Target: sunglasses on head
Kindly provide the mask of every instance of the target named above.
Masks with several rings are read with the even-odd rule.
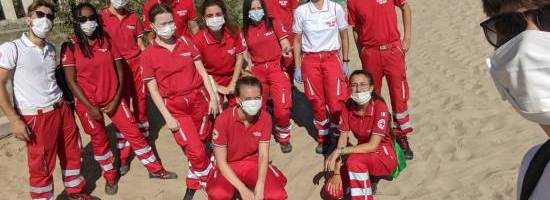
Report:
[[[37,18],[41,18],[45,17],[52,21],[56,18],[55,17],[53,14],[47,14],[41,11],[35,11],[35,13],[37,17]]]
[[[97,19],[97,15],[93,14],[95,15],[87,16],[81,16],[77,18],[77,21],[80,23],[84,23],[88,21],[96,21]]]
[[[497,48],[504,44],[525,30],[526,30],[528,24],[527,20],[527,16],[529,15],[533,16],[534,22],[539,29],[543,31],[550,31],[550,4],[545,6],[537,9],[528,10],[523,12],[519,12],[505,13],[492,17],[480,23],[480,25],[483,29],[486,38],[489,43],[496,48]]]

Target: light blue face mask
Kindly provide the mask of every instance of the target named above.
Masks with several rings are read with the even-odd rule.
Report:
[[[264,10],[262,9],[258,9],[260,10],[250,10],[248,16],[251,19],[256,22],[260,22],[264,16]]]

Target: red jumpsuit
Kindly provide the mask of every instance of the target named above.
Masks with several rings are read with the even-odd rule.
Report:
[[[250,25],[245,37],[253,63],[252,74],[262,82],[263,88],[263,103],[264,109],[269,96],[271,95],[273,103],[275,120],[275,132],[276,140],[280,143],[290,143],[290,131],[291,127],[290,120],[290,111],[292,103],[290,79],[288,75],[281,66],[281,59],[282,55],[279,41],[288,37],[288,33],[278,21],[274,21],[270,30],[263,21],[260,25]]]
[[[149,124],[147,116],[146,103],[146,92],[142,77],[142,70],[139,61],[141,51],[137,42],[138,38],[142,36],[143,29],[140,21],[138,17],[132,13],[129,13],[125,15],[120,19],[107,8],[100,11],[100,14],[102,18],[104,31],[112,38],[112,42],[117,48],[126,61],[128,69],[125,69],[126,84],[127,88],[124,89],[128,96],[132,106],[135,119],[137,119],[138,125],[144,136],[148,138],[149,132]],[[117,144],[120,154],[120,160],[124,163],[130,155],[131,149],[128,141],[117,130]]]
[[[95,106],[100,108],[106,106],[113,99],[116,94],[118,83],[117,71],[116,73],[113,60],[122,59],[116,47],[111,45],[110,41],[103,37],[100,45],[99,39],[90,45],[90,49],[93,54],[91,58],[85,57],[74,37],[71,44],[62,47],[62,63],[64,67],[74,67],[76,70],[76,80],[78,85],[82,90],[88,100]],[[140,131],[133,115],[127,104],[126,98],[122,98],[120,103],[113,114],[109,116],[114,125],[121,131],[123,135],[129,142],[134,152],[142,163],[151,174],[163,169],[155,155]],[[75,99],[76,112],[81,122],[84,131],[91,136],[91,140],[95,160],[98,161],[103,171],[103,175],[108,183],[115,183],[117,172],[113,165],[114,156],[110,149],[104,121],[103,119],[98,120],[89,115],[88,110],[84,104]]]
[[[208,74],[212,76],[218,85],[227,86],[230,84],[233,74],[236,61],[236,56],[245,52],[247,49],[246,43],[242,35],[240,30],[232,34],[228,28],[224,28],[223,38],[219,41],[217,41],[208,29],[203,29],[193,36],[193,41],[199,50],[201,55],[205,55],[202,59],[205,68]],[[226,96],[230,106],[236,105],[236,101],[233,95]],[[224,95],[220,94],[219,102],[222,106],[224,102]]]
[[[212,124],[211,119],[208,115],[209,96],[203,85],[203,80],[195,68],[194,61],[200,59],[200,55],[190,38],[183,36],[178,39],[172,52],[153,41],[151,45],[146,48],[142,55],[143,76],[146,81],[155,79],[160,93],[168,110],[179,123],[181,129],[172,133],[178,145],[184,150],[190,164],[190,168],[186,182],[188,187],[194,189],[200,189],[200,185],[205,182],[212,167],[208,156],[205,150],[204,144],[209,138]]]
[[[229,165],[239,179],[250,188],[253,188],[256,184],[258,173],[258,144],[264,142],[269,143],[271,137],[272,123],[269,114],[264,110],[260,111],[257,121],[247,127],[243,124],[238,115],[238,107],[230,107],[223,112],[217,119],[214,126],[213,137],[213,144],[218,147],[222,147],[227,149],[227,161]],[[286,184],[286,177],[274,166],[269,163],[266,175],[264,193],[264,199],[269,200],[282,200],[287,198],[287,194],[284,188]],[[210,200],[224,200],[231,199],[236,191],[232,185],[220,172],[216,170],[213,177],[210,180],[207,186],[206,191]]]
[[[409,91],[406,73],[406,68],[404,54],[401,46],[400,35],[397,24],[397,18],[395,10],[395,6],[401,6],[405,4],[407,0],[387,0],[383,1],[369,0],[348,0],[347,4],[349,24],[354,26],[355,30],[358,34],[357,42],[359,45],[363,69],[369,71],[373,76],[376,94],[381,94],[382,79],[385,75],[388,84],[394,120],[394,125],[398,126],[394,132],[399,136],[404,136],[413,130],[413,127],[409,116],[407,103],[409,96]]]
[[[292,30],[293,17],[293,13],[295,9],[299,6],[299,0],[264,0],[268,15],[275,21],[277,21],[283,25],[284,30],[288,32]],[[294,62],[294,58],[282,57],[282,65],[285,69],[288,74],[292,74],[293,70]],[[290,33],[288,36],[289,41],[292,47],[294,40],[294,34]]]
[[[323,189],[324,193],[332,199],[341,199],[345,196],[351,196],[352,200],[374,199],[371,186],[371,176],[387,176],[391,174],[397,164],[388,125],[389,121],[389,113],[386,104],[381,100],[376,99],[369,102],[367,107],[362,115],[355,110],[354,106],[348,106],[343,112],[341,116],[340,128],[342,132],[351,131],[360,144],[368,143],[373,135],[378,135],[382,137],[382,140],[375,152],[349,154],[345,160],[340,172],[344,188],[341,188],[336,196],[331,196],[326,183]],[[344,191],[349,191],[345,195]]]
[[[176,29],[175,36],[179,37],[184,35],[190,37],[191,35],[188,25],[189,21],[195,20],[197,19],[197,15],[194,3],[194,1],[190,0],[173,0],[170,6],[172,10],[173,20],[176,25]],[[144,24],[144,31],[153,31],[151,26],[151,22],[149,20],[149,11],[155,4],[167,2],[162,0],[150,0],[144,4],[143,8]]]

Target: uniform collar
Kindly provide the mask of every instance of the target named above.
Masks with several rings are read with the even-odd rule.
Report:
[[[213,35],[209,32],[208,28],[203,29],[202,33],[205,40],[208,45],[214,44],[217,43],[225,43],[226,38],[227,36],[225,35],[230,34],[225,26],[223,29],[223,35],[221,40],[219,41],[216,40]]]
[[[238,111],[239,107],[238,106],[234,106],[233,109],[232,113],[232,117],[235,123],[236,122],[237,122],[244,125],[244,124],[240,119],[239,114],[238,116]],[[260,110],[257,115],[256,119],[252,122],[250,122],[250,126],[248,127],[250,127],[258,122],[261,114],[262,110]]]
[[[21,38],[20,38],[23,44],[28,47],[32,47],[39,48],[38,46],[31,41],[30,40],[28,37],[26,32],[23,32]],[[50,42],[45,41],[44,47],[43,51],[44,53],[49,51],[53,49],[52,48],[49,43]]]
[[[168,50],[168,51],[170,50],[166,48],[158,44],[158,43],[154,38],[152,41],[152,47]],[[174,51],[179,47],[180,43],[185,42],[184,40],[183,42],[183,38],[176,38],[176,40],[174,48],[173,52]]]
[[[109,8],[111,7],[108,7],[102,10],[103,12],[108,13],[106,14],[110,17],[114,17],[118,19],[118,18],[113,11]],[[121,21],[130,15],[130,12],[129,11],[125,11],[127,12],[123,15],[121,15],[122,17]]]
[[[318,12],[327,12],[329,10],[328,7],[328,1],[331,1],[329,0],[324,0],[323,5],[321,10],[319,10],[315,7],[314,3],[310,1],[308,4],[308,6],[311,12],[315,13]]]
[[[374,115],[374,109],[375,105],[374,105],[376,100],[372,99],[368,104],[363,115],[360,115],[357,111],[355,107],[353,107],[352,113],[354,116],[363,117],[370,117]]]

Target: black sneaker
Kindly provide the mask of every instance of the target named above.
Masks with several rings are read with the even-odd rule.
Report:
[[[280,146],[282,153],[290,153],[292,150],[292,145],[289,143],[283,143],[285,144],[280,144]]]
[[[404,137],[402,137],[398,138],[398,142],[402,149],[403,149],[406,161],[407,160],[412,160],[414,158],[414,154],[409,144],[408,139],[405,135]]]
[[[164,169],[163,169],[159,171],[154,173],[149,173],[149,178],[154,179],[176,179],[178,177],[176,173],[168,171]]]
[[[186,191],[184,195],[183,200],[192,200],[196,191],[195,189],[188,189],[190,188],[186,189]]]

